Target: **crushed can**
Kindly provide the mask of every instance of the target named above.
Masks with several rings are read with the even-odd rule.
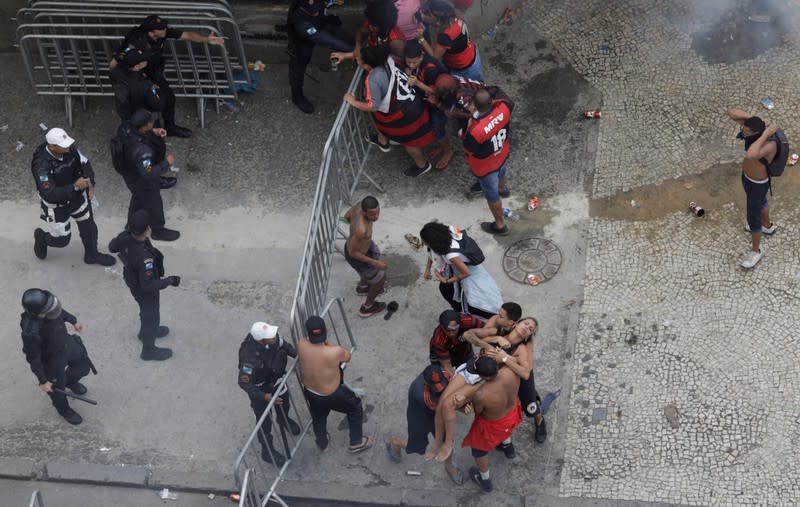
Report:
[[[541,280],[539,276],[535,274],[529,274],[526,278],[526,282],[531,285],[535,286],[539,284]]]
[[[597,110],[592,110],[584,112],[584,117],[587,119],[600,119],[602,115],[602,113],[599,109]]]
[[[800,157],[797,153],[793,153],[789,158],[787,162],[788,167],[789,166],[793,166],[797,164],[798,160]]]
[[[698,217],[700,217],[704,216],[705,212],[705,210],[699,205],[695,202],[690,202],[689,204],[689,208],[688,208],[691,213]]]
[[[540,202],[538,196],[535,196],[528,202],[527,207],[528,211],[532,211],[536,210],[539,206]]]

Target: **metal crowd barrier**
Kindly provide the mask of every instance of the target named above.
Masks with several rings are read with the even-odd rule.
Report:
[[[37,94],[63,96],[68,124],[72,127],[72,101],[79,97],[85,110],[87,96],[113,96],[113,89],[109,79],[109,63],[125,34],[149,14],[157,13],[169,21],[171,26],[182,30],[218,34],[226,39],[225,46],[213,46],[169,39],[164,50],[165,76],[177,97],[195,99],[201,127],[205,125],[205,102],[211,98],[218,113],[221,100],[237,98],[237,85],[251,83],[239,29],[226,0],[202,2],[158,2],[151,0],[70,0],[63,2],[51,0],[31,0],[28,8],[20,9],[17,14],[17,39],[30,80]]]
[[[356,345],[347,320],[342,300],[338,298],[325,303],[333,258],[336,252],[335,241],[343,235],[338,226],[340,214],[345,206],[349,206],[354,192],[364,180],[382,193],[385,189],[365,171],[371,145],[365,139],[371,128],[369,116],[343,102],[323,150],[323,157],[318,180],[290,316],[291,337],[295,344],[304,337],[306,317],[317,314],[327,319],[329,340],[333,337],[338,343],[354,352]],[[236,461],[234,473],[241,496],[240,505],[249,507],[262,506],[271,500],[287,506],[276,491],[278,484],[311,424],[306,404],[302,408],[303,417],[299,419],[302,431],[295,441],[281,436],[287,461],[281,468],[261,461],[258,434],[266,417],[271,417],[274,410],[272,401],[245,444]],[[289,392],[302,393],[299,366],[295,360],[287,368],[287,375],[280,387],[286,386]],[[358,91],[362,83],[363,72],[358,68],[348,88],[349,93]],[[293,409],[299,417],[297,404],[293,402]],[[273,436],[278,425],[273,424]]]
[[[41,495],[39,491],[37,490],[36,490],[32,493],[31,498],[28,507],[44,507],[44,503]]]

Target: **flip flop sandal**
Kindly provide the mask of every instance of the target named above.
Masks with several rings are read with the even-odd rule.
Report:
[[[348,447],[348,452],[351,454],[357,454],[362,452],[372,447],[373,443],[372,437],[363,437],[361,444],[355,447]]]
[[[445,468],[448,475],[452,481],[455,485],[460,486],[464,484],[466,480],[466,477],[463,471],[458,467],[454,465],[455,469],[455,474],[452,474],[449,469]]]
[[[422,243],[420,239],[412,234],[411,233],[407,233],[404,237],[416,252],[417,251],[422,247]]]
[[[393,451],[391,443],[391,436],[387,433],[384,437],[384,442],[388,458],[394,463],[401,463],[402,456],[400,452],[396,453]]]
[[[437,162],[435,166],[435,170],[440,172],[446,170],[451,162],[454,155],[454,153],[451,149],[449,156],[445,155],[440,158]]]
[[[430,158],[434,159],[441,155],[441,154],[444,150],[444,148],[440,145],[436,146],[430,150],[429,154],[428,154]]]

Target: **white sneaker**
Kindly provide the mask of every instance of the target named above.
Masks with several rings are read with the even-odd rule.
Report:
[[[764,252],[764,246],[762,245],[759,252],[755,252],[751,250],[745,255],[745,257],[741,263],[741,267],[745,269],[751,269],[762,259]]]
[[[762,234],[771,235],[772,235],[776,232],[777,226],[777,225],[773,223],[775,222],[771,223],[769,227],[764,227],[762,224],[762,228],[761,230]],[[748,223],[745,223],[744,230],[748,232],[751,232],[751,230]]]

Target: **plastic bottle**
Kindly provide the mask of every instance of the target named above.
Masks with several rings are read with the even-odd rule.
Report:
[[[509,218],[513,221],[518,221],[521,217],[512,210],[512,209],[504,207],[503,210],[503,215],[508,218]]]

